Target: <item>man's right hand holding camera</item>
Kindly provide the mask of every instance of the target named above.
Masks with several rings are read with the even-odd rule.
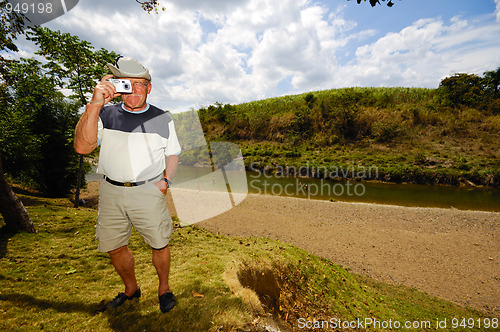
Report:
[[[113,75],[107,75],[102,78],[100,82],[95,86],[92,98],[89,104],[96,104],[101,106],[101,107],[105,105],[114,98],[120,96],[121,94],[116,92],[116,87],[107,79],[113,78]]]
[[[75,129],[75,136],[74,147],[76,152],[80,154],[90,154],[97,146],[97,133],[98,129],[99,113],[102,107],[112,100],[112,99],[121,95],[122,94],[117,93],[114,85],[106,79],[112,78],[114,75],[107,75],[102,78],[100,82],[95,86],[91,101],[87,104],[86,108]]]

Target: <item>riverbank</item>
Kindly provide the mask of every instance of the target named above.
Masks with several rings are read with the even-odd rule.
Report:
[[[316,255],[324,257],[349,269],[353,272],[367,275],[383,281],[404,284],[462,305],[486,311],[500,317],[500,242],[498,236],[500,232],[500,213],[432,208],[419,208],[357,203],[331,202],[284,197],[257,195],[250,194],[241,204],[229,211],[198,224],[210,231],[230,236],[265,237],[292,244]]]
[[[500,188],[500,176],[498,160],[493,145],[487,154],[480,150],[477,155],[471,154],[456,148],[471,144],[465,140],[461,139],[442,146],[429,143],[416,148],[414,143],[403,143],[383,145],[371,142],[361,144],[337,145],[326,147],[308,147],[293,145],[265,143],[246,141],[236,141],[241,147],[247,171],[277,176],[284,174],[291,176],[301,176],[317,179],[371,181],[400,184],[441,185],[472,188],[477,187]]]

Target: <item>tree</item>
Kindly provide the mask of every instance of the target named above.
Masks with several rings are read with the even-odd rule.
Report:
[[[17,46],[13,43],[19,34],[22,34],[24,26],[24,20],[22,14],[18,15],[15,11],[10,11],[4,10],[8,2],[5,0],[0,0],[0,51],[10,50],[11,51],[18,51]],[[3,63],[4,59],[3,56],[0,55],[0,59]]]
[[[440,84],[439,88],[450,103],[454,106],[460,105],[473,106],[479,105],[482,101],[484,90],[484,80],[479,76],[474,74],[458,73],[450,77],[443,79]]]
[[[2,164],[2,157],[1,152],[4,145],[0,143],[0,213],[3,217],[7,228],[11,231],[16,232],[22,230],[36,234],[36,230],[30,217],[20,199],[14,193],[6,180]],[[22,33],[23,25],[23,21],[13,12],[9,13],[4,10],[7,3],[6,1],[0,1],[0,51],[18,51],[14,41],[18,34]],[[5,109],[4,107],[9,100],[8,87],[4,80],[4,74],[6,69],[5,65],[7,61],[0,54],[0,109]]]
[[[466,105],[464,106],[475,107],[484,110],[488,110],[496,114],[500,111],[499,86],[500,88],[500,66],[497,70],[484,72],[484,78],[474,74],[458,73],[444,79],[441,82],[438,90],[444,101],[453,106]]]
[[[500,67],[495,71],[488,71],[484,73],[484,77],[486,88],[491,95],[491,98],[496,99],[500,98],[499,97],[500,75]]]
[[[86,94],[91,94],[96,83],[96,81],[101,79],[107,72],[106,64],[114,62],[118,56],[116,52],[109,51],[103,48],[97,50],[87,41],[81,40],[76,36],[58,31],[53,31],[48,28],[36,27],[27,32],[27,39],[32,41],[39,46],[39,50],[35,54],[43,56],[48,62],[42,66],[47,70],[47,74],[53,76],[57,81],[60,88],[66,88],[72,90],[73,94],[68,97],[79,101],[80,106],[86,105],[87,101]]]
[[[90,43],[68,33],[62,33],[59,31],[53,31],[47,28],[37,27],[31,30],[28,34],[28,39],[35,42],[39,46],[40,50],[35,53],[42,56],[49,62],[43,66],[57,81],[60,87],[71,89],[73,93],[70,98],[77,100],[80,106],[87,105],[87,100],[86,95],[92,93],[93,88],[98,80],[107,73],[106,63],[113,62],[119,56],[115,52],[109,51],[103,48],[96,51]],[[79,168],[75,198],[75,207],[79,206],[79,191],[83,176],[83,156],[79,156]]]
[[[70,190],[76,182],[77,171],[76,154],[72,147],[72,139],[75,126],[78,120],[78,108],[75,102],[67,99],[58,89],[56,79],[46,73],[40,62],[33,59],[22,59],[18,61],[13,61],[7,64],[8,71],[4,75],[5,81],[9,87],[9,94],[13,97],[4,110],[5,114],[0,117],[0,122],[4,129],[1,134],[5,159],[4,170],[16,179],[22,179],[34,184],[41,192],[52,197],[60,197],[68,195]]]
[[[373,7],[375,7],[378,3],[380,6],[380,1],[378,0],[369,0],[370,5]],[[392,7],[394,4],[392,0],[390,0],[387,2],[387,6],[389,7]],[[358,2],[356,3],[361,4],[362,0],[358,0],[356,1]],[[384,2],[387,0],[381,0]],[[366,2],[366,0],[364,0],[362,1]],[[347,0],[350,1],[352,0]]]
[[[7,229],[12,232],[16,232],[20,230],[32,233],[36,233],[37,231],[29,215],[22,202],[14,193],[7,182],[3,171],[2,162],[0,153],[0,212],[4,219]]]
[[[144,1],[136,0],[136,2],[140,4],[143,9],[147,12],[150,13],[154,10],[157,14],[158,12],[158,7],[159,5],[158,0],[154,0]],[[162,6],[162,10],[165,10],[164,6],[163,8]]]

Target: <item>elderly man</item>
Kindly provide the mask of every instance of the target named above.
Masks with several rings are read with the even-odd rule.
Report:
[[[100,310],[119,307],[127,301],[140,297],[141,293],[134,271],[134,258],[128,247],[132,224],[152,249],[152,260],[157,272],[159,280],[158,292],[161,312],[168,312],[175,306],[176,300],[169,287],[170,253],[168,244],[172,233],[172,222],[166,204],[165,195],[177,167],[178,157],[181,151],[172,119],[169,114],[154,106],[147,103],[147,98],[152,89],[150,72],[135,59],[121,57],[113,64],[107,64],[113,75],[107,75],[95,86],[92,98],[76,127],[74,146],[78,154],[89,154],[100,144],[99,166],[96,172],[105,175],[100,185],[99,210],[96,231],[99,251],[109,253],[112,264],[122,279],[126,290],[120,293]],[[117,79],[128,79],[132,89],[131,93],[117,93],[116,87],[109,79],[113,77]],[[121,95],[123,103],[109,106],[105,106],[112,99]]]

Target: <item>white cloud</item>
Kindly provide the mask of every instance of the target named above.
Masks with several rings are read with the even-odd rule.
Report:
[[[500,27],[496,22],[481,23],[457,17],[448,22],[438,19],[421,19],[398,31],[390,32],[366,45],[366,39],[375,37],[375,29],[360,30],[355,22],[345,20],[342,7],[334,9],[310,0],[237,0],[233,1],[213,0],[174,0],[162,2],[166,10],[157,15],[144,13],[135,1],[99,0],[82,1],[67,14],[49,23],[49,27],[71,33],[89,41],[98,48],[102,47],[138,59],[152,71],[154,89],[150,100],[162,108],[174,109],[188,105],[207,105],[216,102],[237,103],[290,93],[349,86],[437,86],[442,78],[456,71],[481,73],[486,70],[496,69],[500,64]],[[29,46],[25,45],[24,54],[32,52]],[[500,0],[496,0],[498,22]]]
[[[282,6],[265,8],[268,15],[271,10],[271,16],[279,18],[274,20],[275,24],[266,28],[258,39],[258,43],[254,47],[249,62],[254,74],[269,85],[266,89],[275,88],[281,80],[291,78],[291,84],[296,89],[308,89],[312,82],[320,83],[328,80],[334,74],[337,63],[335,53],[338,47],[342,44],[341,40],[336,39],[338,32],[338,28],[343,20],[328,14],[328,10],[321,6],[300,4],[293,1],[281,1]]]
[[[426,19],[420,20],[396,33],[390,33],[371,44],[359,47],[356,52],[356,57],[347,65],[341,68],[342,76],[349,79],[335,82],[334,86],[350,86],[354,85],[369,86],[413,86],[436,87],[441,79],[456,72],[464,72],[481,74],[485,71],[496,69],[500,64],[500,44],[496,41],[500,40],[500,27],[496,24],[475,26],[463,19],[453,18],[448,26],[441,19]]]
[[[216,102],[239,102],[268,97],[279,93],[277,87],[280,81],[288,78],[295,89],[307,89],[318,82],[327,82],[334,73],[336,67],[335,50],[347,41],[348,37],[341,37],[345,20],[330,13],[327,8],[312,4],[307,0],[243,0],[231,2],[214,0],[202,3],[198,1],[173,1],[161,3],[167,10],[157,15],[149,15],[128,4],[126,10],[112,11],[112,5],[94,1],[81,4],[68,14],[48,25],[78,35],[82,39],[90,40],[94,45],[137,58],[151,69],[156,94],[151,95],[157,102],[178,106],[188,103],[208,104]],[[207,24],[211,24],[211,29],[207,29]]]
[[[500,23],[500,0],[495,0],[496,5],[496,9],[495,11],[496,15],[496,19],[497,23]]]

